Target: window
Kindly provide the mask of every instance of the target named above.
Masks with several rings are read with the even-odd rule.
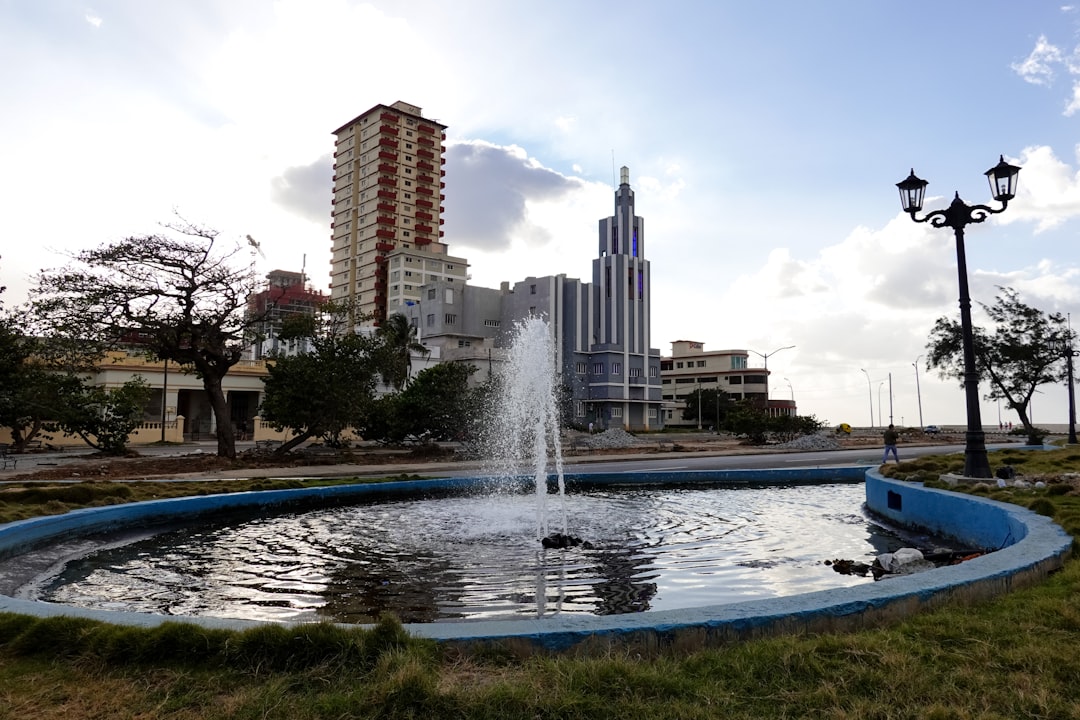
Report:
[[[445,290],[444,301],[447,304],[454,304],[454,288],[448,288]]]
[[[446,314],[444,320],[445,324],[450,325],[456,324],[456,314]]]
[[[536,284],[531,284],[530,287],[530,294],[535,295],[536,293],[536,288],[537,288]]]
[[[426,317],[426,324],[429,328],[434,326],[435,314],[428,314]]]
[[[434,300],[436,296],[436,289],[434,288],[429,288],[428,291],[428,295],[427,295],[429,300]]]
[[[696,378],[676,378],[675,381],[676,384],[688,384],[696,382]]]
[[[469,340],[459,340],[458,343],[458,347],[461,348],[466,347],[470,347],[471,345],[471,341]]]
[[[641,377],[641,368],[629,368],[629,377]]]
[[[676,367],[680,369],[685,365],[681,361],[676,363]]]
[[[649,371],[649,377],[657,377],[658,375],[658,368],[655,366],[650,366]]]
[[[700,360],[696,361],[696,366],[699,367],[705,367],[706,365],[706,361],[704,360]]]
[[[498,320],[486,319],[482,322],[485,327],[489,327],[496,328],[500,326],[500,321]]]
[[[622,418],[622,407],[611,407],[609,417],[614,418]]]
[[[612,374],[617,375],[621,374],[621,362],[612,362]]]
[[[662,370],[673,370],[673,362],[670,360],[661,361],[660,368]]]
[[[729,384],[737,384],[741,385],[743,381],[742,376],[729,376],[728,380]]]
[[[747,356],[731,356],[731,369],[746,369],[747,365]]]
[[[585,417],[585,406],[584,402],[580,401],[575,401],[575,417]]]
[[[592,374],[597,375],[604,375],[604,364],[601,362],[597,362],[592,364]]]
[[[650,407],[648,411],[648,417],[651,419],[656,419],[658,415],[657,412],[657,408],[653,407]]]
[[[662,384],[669,384],[671,383],[671,379],[669,378],[663,378],[661,381]]]
[[[587,371],[587,364],[584,362],[577,362],[576,365],[576,372],[579,374],[585,374]]]

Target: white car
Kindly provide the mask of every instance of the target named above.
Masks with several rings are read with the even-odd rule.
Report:
[[[936,425],[927,425],[924,429],[924,433],[929,434],[939,434],[941,431],[940,427]]]

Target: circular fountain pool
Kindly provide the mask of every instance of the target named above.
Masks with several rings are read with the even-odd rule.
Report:
[[[879,525],[861,511],[864,492],[861,483],[747,487],[594,487],[566,495],[568,529],[588,544],[561,550],[544,550],[536,540],[534,496],[509,494],[452,496],[431,500],[383,500],[369,504],[206,521],[157,533],[112,538],[20,589],[20,597],[104,610],[264,620],[369,622],[388,610],[407,622],[527,618],[564,614],[609,615],[763,599],[869,582],[866,578],[839,575],[822,561],[839,557],[862,559],[912,543]]]

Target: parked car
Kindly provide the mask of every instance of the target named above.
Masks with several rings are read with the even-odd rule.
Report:
[[[934,434],[939,434],[941,431],[940,427],[936,425],[927,425],[924,429],[924,433],[933,435]]]

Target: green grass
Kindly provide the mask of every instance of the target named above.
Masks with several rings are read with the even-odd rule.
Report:
[[[271,625],[244,632],[210,630],[178,623],[151,629],[120,627],[83,620],[0,615],[0,720],[19,718],[377,718],[499,718],[636,718],[692,720],[711,718],[842,718],[861,719],[1078,718],[1080,710],[1080,561],[1071,559],[1061,571],[1037,585],[976,605],[943,607],[882,628],[852,633],[786,637],[644,656],[622,648],[597,657],[549,656],[520,657],[506,647],[469,653],[407,637],[394,619],[384,618],[371,632],[325,624],[288,628]],[[1080,498],[1059,482],[1042,489],[979,490],[1047,513],[1076,535],[1080,529]],[[1064,451],[1020,454],[1026,471],[1055,476],[1080,468],[1080,453]],[[963,462],[955,457],[889,466],[902,476]]]

